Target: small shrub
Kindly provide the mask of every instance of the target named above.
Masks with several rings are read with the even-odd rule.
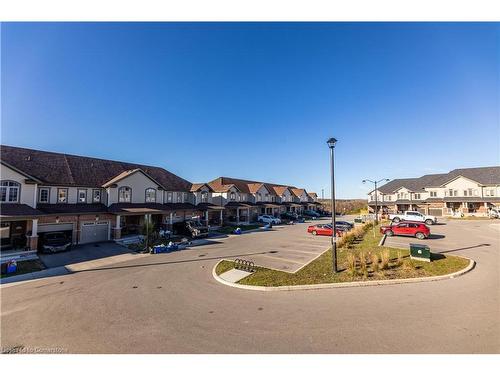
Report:
[[[403,262],[402,269],[407,272],[415,270],[415,265],[413,261],[411,259],[406,262]]]

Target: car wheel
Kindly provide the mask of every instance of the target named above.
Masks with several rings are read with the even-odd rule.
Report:
[[[420,240],[421,240],[425,239],[425,235],[423,233],[419,232],[418,231],[415,235],[416,238]]]
[[[312,233],[315,237],[317,235],[317,231],[313,230]]]
[[[394,235],[394,234],[392,230],[389,230],[385,232],[386,235],[390,237]]]
[[[398,223],[401,221],[399,217],[395,217],[393,220],[393,222]]]
[[[430,219],[426,219],[428,220],[425,220],[425,224],[430,225],[434,224],[432,223],[434,222]]]

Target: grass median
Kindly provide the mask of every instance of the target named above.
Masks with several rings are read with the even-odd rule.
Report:
[[[255,272],[238,282],[243,285],[272,286],[304,285],[313,284],[395,279],[445,275],[461,270],[469,264],[469,260],[456,256],[441,254],[433,254],[433,262],[425,262],[410,259],[408,249],[389,248],[377,245],[382,236],[379,232],[379,227],[374,228],[370,225],[366,225],[362,228],[356,229],[357,233],[351,233],[347,238],[340,241],[337,251],[339,272],[332,274],[332,252],[329,250],[294,274],[265,268],[257,267]],[[233,261],[222,261],[217,266],[216,273],[220,274],[234,267]]]

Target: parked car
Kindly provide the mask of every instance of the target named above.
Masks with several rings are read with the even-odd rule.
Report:
[[[42,252],[47,253],[52,253],[69,250],[71,247],[71,239],[63,232],[51,232],[45,234],[42,239]]]
[[[438,223],[437,222],[437,218],[434,216],[429,215],[425,215],[417,211],[405,211],[404,213],[398,214],[391,214],[389,215],[389,219],[396,223],[404,220],[407,221],[412,221],[425,222],[425,224],[429,225]]]
[[[312,234],[313,235],[321,235],[332,236],[333,232],[333,230],[330,224],[318,224],[316,225],[312,225],[308,227],[307,232]],[[338,237],[342,236],[343,232],[340,228],[337,228],[337,235]]]
[[[348,229],[352,229],[354,226],[354,224],[346,221],[335,221],[336,225],[339,226],[344,226],[350,228]]]
[[[321,217],[320,216],[320,214],[312,210],[304,210],[302,214],[303,214],[304,217],[317,218]]]
[[[296,213],[290,212],[286,212],[281,214],[281,219],[288,220],[292,220],[296,221],[298,219],[298,215]]]
[[[500,218],[500,209],[498,208],[492,208],[488,213],[489,218]]]
[[[424,239],[429,237],[430,233],[430,228],[422,222],[412,221],[406,221],[380,227],[380,233],[389,236],[397,235],[404,236],[410,236],[415,237],[418,239]]]
[[[209,233],[208,227],[204,225],[199,221],[193,220],[182,221],[184,222],[173,223],[173,233],[180,235],[186,235],[195,238],[206,237]]]
[[[269,224],[267,223],[276,224],[281,224],[281,220],[278,218],[271,215],[262,215],[258,216],[258,222]]]

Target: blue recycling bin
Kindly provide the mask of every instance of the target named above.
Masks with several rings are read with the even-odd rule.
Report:
[[[164,245],[158,245],[153,247],[153,253],[156,254],[168,252],[168,247]]]
[[[6,273],[15,273],[17,270],[17,262],[14,260],[12,260],[7,263]]]

